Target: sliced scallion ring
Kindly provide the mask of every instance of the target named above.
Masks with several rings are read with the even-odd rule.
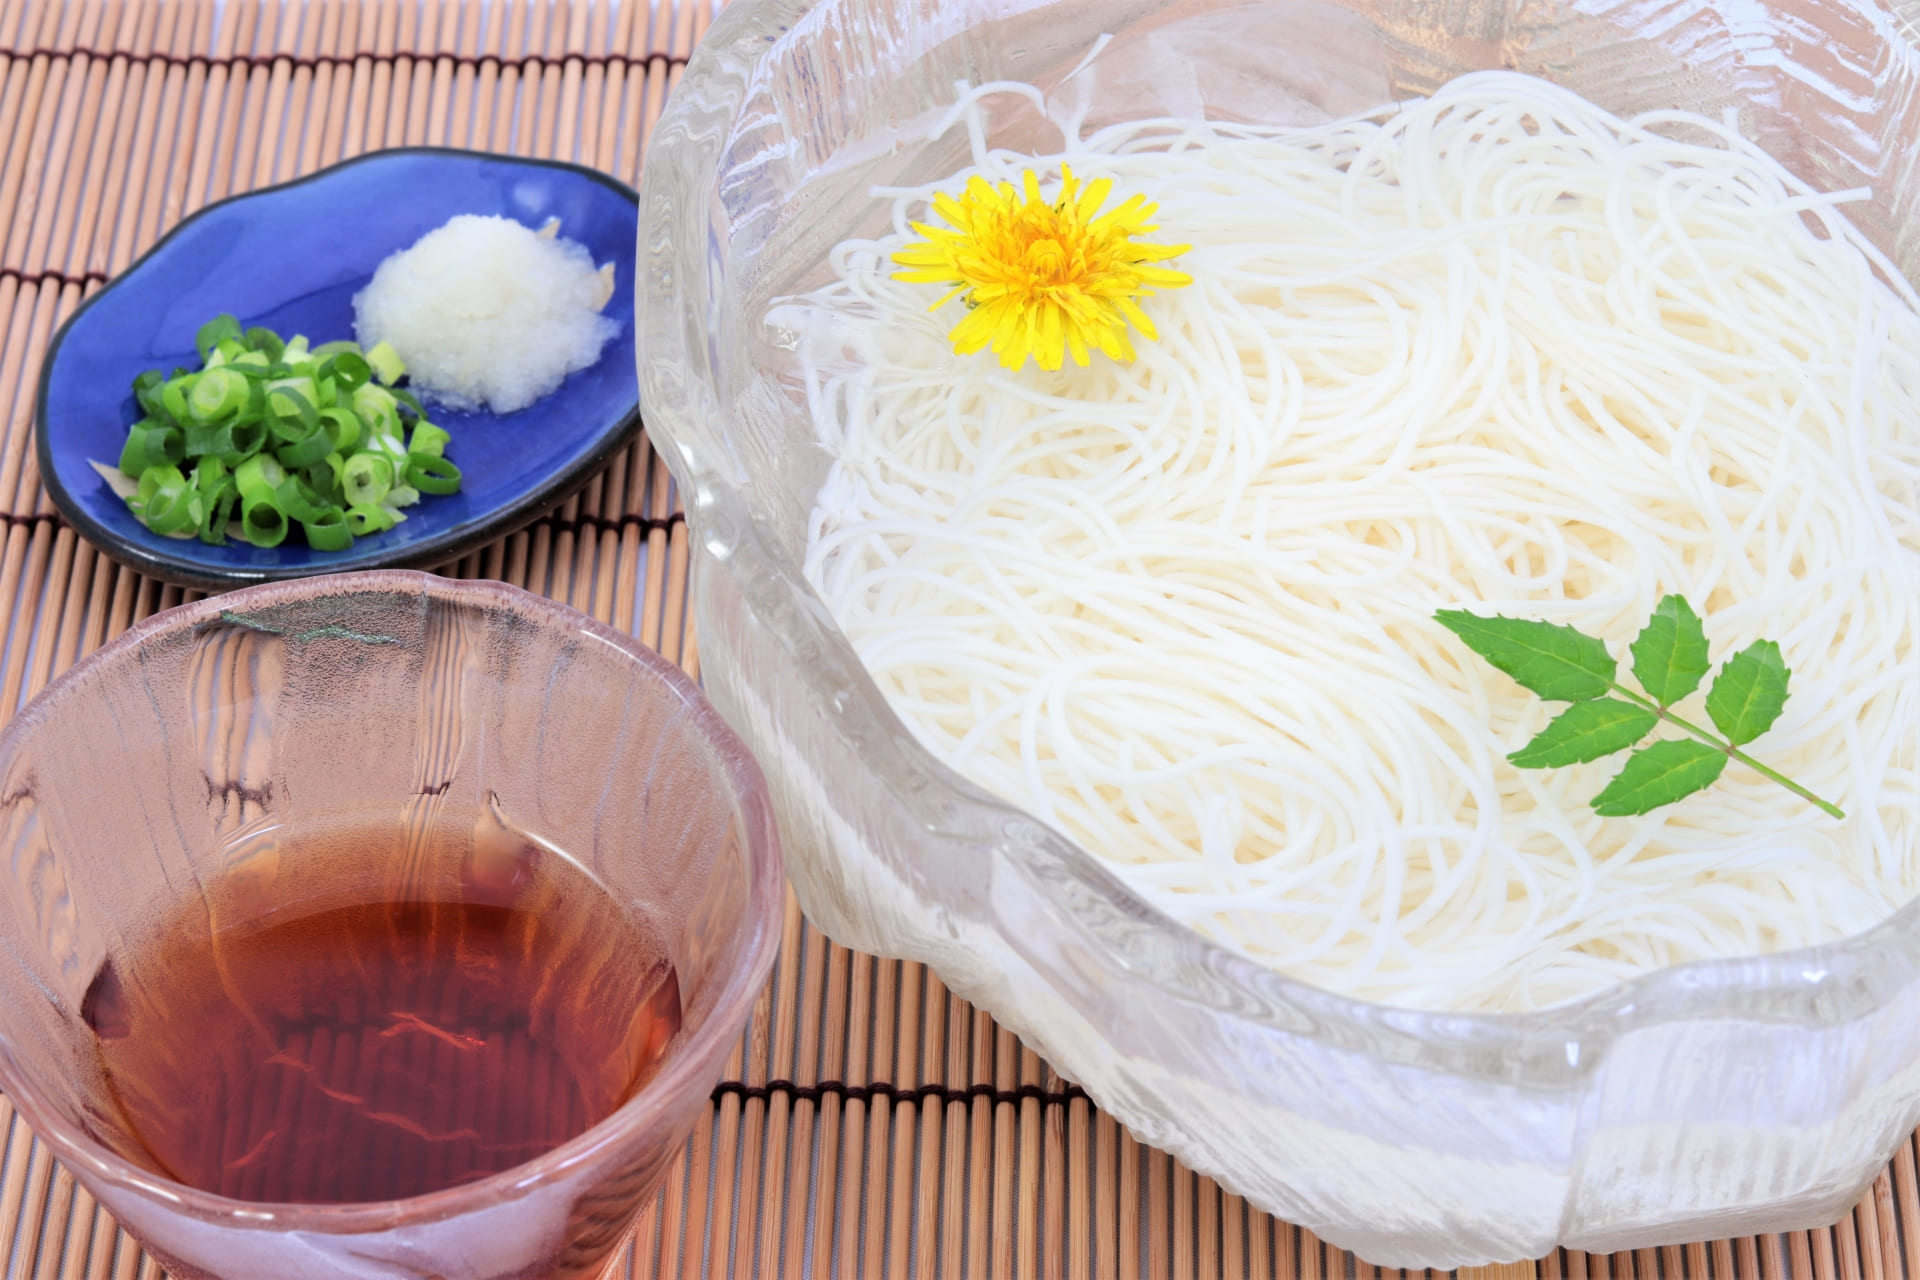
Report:
[[[415,424],[407,445],[409,455],[419,454],[435,457],[444,457],[445,448],[451,437],[446,430],[423,419]]]
[[[226,529],[232,518],[232,511],[238,500],[238,493],[229,482],[212,495],[202,494],[203,509],[201,522],[197,535],[202,542],[217,545],[226,544]]]
[[[355,536],[351,531],[344,513],[337,507],[329,507],[313,519],[301,519],[300,523],[310,546],[317,550],[330,551],[343,550],[351,546]]]
[[[118,463],[119,470],[129,476],[137,477],[151,467],[158,465],[176,465],[184,460],[184,436],[177,426],[153,418],[147,418],[133,424]]]
[[[184,456],[188,458],[229,455],[237,451],[234,439],[234,424],[228,423],[212,424],[189,424],[184,431]]]
[[[461,470],[449,460],[435,455],[409,454],[404,474],[408,484],[424,493],[439,495],[452,494],[460,488]]]
[[[349,393],[368,382],[371,375],[371,365],[357,350],[346,350],[335,353],[320,365],[316,375],[321,378],[331,378],[338,389]]]
[[[168,536],[197,530],[202,510],[197,493],[176,466],[152,466],[142,473],[136,495],[143,521],[152,531]]]
[[[256,453],[265,445],[267,438],[267,429],[264,423],[256,420],[234,423],[229,430],[232,447],[231,451],[220,455],[231,466],[238,466],[242,461]]]
[[[161,393],[166,380],[159,370],[147,370],[136,377],[133,386],[134,395],[141,409],[149,416],[162,413]]]
[[[223,340],[241,341],[243,334],[240,325],[232,315],[222,314],[209,321],[200,328],[196,336],[195,344],[203,363]]]
[[[302,470],[321,460],[333,450],[332,441],[317,422],[305,437],[279,446],[274,450],[275,458],[290,471]]]
[[[377,505],[356,505],[347,508],[345,516],[347,527],[355,537],[369,536],[387,530],[397,523],[389,513]]]
[[[379,504],[393,487],[394,467],[390,458],[364,451],[346,458],[341,479],[345,502],[348,507]]]
[[[288,531],[288,517],[278,508],[271,491],[267,491],[264,497],[243,494],[241,501],[242,514],[241,525],[247,540],[255,546],[269,548],[277,546],[284,541]]]
[[[286,345],[273,330],[262,327],[254,327],[245,330],[243,337],[249,347],[254,351],[263,354],[269,362],[277,362],[281,360]]]
[[[362,433],[360,419],[348,408],[334,407],[320,411],[320,422],[331,442],[334,450],[343,451],[352,449],[358,442]]]

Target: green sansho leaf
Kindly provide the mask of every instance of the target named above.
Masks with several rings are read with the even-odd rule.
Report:
[[[1777,642],[1758,640],[1728,660],[1716,676],[1706,698],[1706,708],[1716,727],[1736,746],[1752,741],[1770,728],[1781,713],[1788,696],[1789,674]]]
[[[1485,660],[1543,699],[1578,702],[1600,697],[1609,691],[1617,665],[1602,641],[1568,626],[1500,616],[1481,616],[1461,610],[1439,610],[1434,617]]]
[[[1665,740],[1653,743],[1631,755],[1622,771],[1590,802],[1595,812],[1606,817],[1641,815],[1710,786],[1726,768],[1728,754],[1704,742],[1692,740]]]
[[[1670,706],[1693,693],[1710,668],[1708,644],[1702,621],[1683,597],[1669,594],[1659,601],[1650,620],[1631,646],[1633,674],[1647,693],[1663,706]]]
[[[1611,697],[1573,703],[1525,746],[1506,758],[1520,768],[1551,768],[1590,761],[1632,746],[1653,729],[1658,720],[1656,712]]]
[[[1434,617],[1491,664],[1542,698],[1573,703],[1524,747],[1507,756],[1519,768],[1550,768],[1589,761],[1630,747],[1662,720],[1691,735],[1690,740],[1655,741],[1631,754],[1622,770],[1591,803],[1602,816],[1640,815],[1711,785],[1733,759],[1842,821],[1844,810],[1739,749],[1775,724],[1788,697],[1789,672],[1776,642],[1757,641],[1725,662],[1704,699],[1710,716],[1725,740],[1673,712],[1670,705],[1696,690],[1709,667],[1703,623],[1681,596],[1662,597],[1652,618],[1631,647],[1635,675],[1652,701],[1615,682],[1616,664],[1601,641],[1565,625],[1440,609]]]

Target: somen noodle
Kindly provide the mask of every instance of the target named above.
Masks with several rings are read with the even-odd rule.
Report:
[[[1009,372],[989,355],[955,356],[947,339],[961,304],[928,313],[940,290],[891,278],[935,188],[893,192],[894,233],[837,246],[831,284],[775,309],[798,344],[807,405],[835,462],[812,514],[807,573],[897,714],[939,759],[1073,837],[1175,918],[1277,969],[1336,991],[1411,1007],[1514,1010],[1554,1005],[1662,965],[1805,946],[1874,925],[1916,892],[1920,741],[1920,321],[1909,284],[1837,211],[1864,193],[1817,194],[1722,121],[1670,111],[1621,120],[1569,92],[1515,73],[1481,73],[1404,106],[1308,129],[1150,119],[1102,129],[1039,158],[987,149],[978,87],[955,108],[975,138],[972,172],[1017,183],[1022,168],[1104,178],[1159,205],[1160,239],[1193,245],[1173,264],[1195,281],[1145,301],[1160,338],[1136,341],[1138,360]],[[1760,637],[1779,641],[1794,677],[1785,715],[1751,750],[1848,812],[1842,823],[1736,765],[1708,790],[1639,818],[1599,818],[1587,805],[1620,761],[1527,772],[1505,762],[1556,710],[1477,659],[1432,619],[1449,605],[1571,623],[1623,649],[1669,591],[1703,614],[1716,662]]]

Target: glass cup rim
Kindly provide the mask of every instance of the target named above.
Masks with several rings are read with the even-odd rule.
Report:
[[[0,1031],[0,1088],[35,1134],[68,1169],[200,1218],[265,1229],[361,1234],[458,1216],[473,1209],[524,1197],[621,1148],[627,1140],[667,1122],[692,1100],[741,1034],[741,1024],[769,974],[778,947],[784,876],[778,834],[764,777],[745,745],[684,671],[633,637],[563,604],[500,581],[448,579],[416,570],[369,570],[264,583],[167,609],[141,621],[61,673],[0,730],[0,762],[11,756],[49,713],[99,671],[131,656],[143,643],[202,625],[232,611],[380,591],[395,591],[458,604],[533,613],[542,626],[591,634],[665,684],[687,710],[686,726],[706,739],[741,814],[748,863],[747,906],[733,949],[734,961],[700,1026],[652,1079],[610,1115],[536,1158],[468,1183],[398,1200],[331,1203],[254,1202],[207,1192],[140,1167],[63,1120],[15,1059],[7,1036]]]

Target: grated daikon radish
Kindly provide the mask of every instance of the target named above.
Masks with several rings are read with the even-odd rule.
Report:
[[[412,389],[453,408],[506,414],[525,408],[556,389],[568,375],[593,365],[619,326],[600,313],[611,297],[613,264],[597,269],[584,245],[556,236],[557,219],[537,232],[503,216],[459,215],[381,262],[369,284],[354,298],[356,335],[365,346],[387,341],[409,368]]]

